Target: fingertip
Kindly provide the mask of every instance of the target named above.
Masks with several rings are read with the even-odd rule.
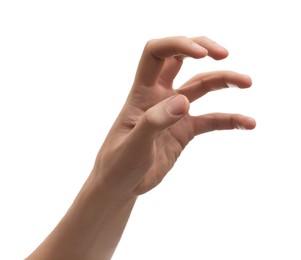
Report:
[[[190,104],[186,96],[182,95],[175,95],[167,101],[167,109],[170,114],[174,116],[180,116],[188,113],[189,108]]]
[[[242,75],[244,82],[244,86],[248,88],[249,86],[250,88],[252,84],[252,80],[251,77],[245,74],[242,74]]]
[[[224,59],[228,57],[229,53],[229,52],[226,48],[214,41],[212,41],[213,47],[212,45],[212,49],[209,54],[213,59],[218,60]]]
[[[211,54],[213,55],[211,55],[213,59],[217,60],[221,60],[227,58],[229,55],[229,51],[225,48],[217,44],[215,51],[216,52]]]
[[[246,117],[244,124],[244,128],[247,130],[251,130],[255,128],[256,126],[256,120],[250,117]]]

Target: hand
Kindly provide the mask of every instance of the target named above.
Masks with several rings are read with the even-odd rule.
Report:
[[[136,196],[146,192],[158,185],[173,166],[183,149],[196,135],[215,130],[232,129],[238,128],[243,129],[253,129],[256,123],[253,119],[239,114],[233,114],[215,113],[197,116],[188,115],[189,104],[211,91],[229,87],[230,83],[242,88],[249,88],[252,83],[248,76],[229,71],[218,71],[199,74],[192,78],[181,87],[177,89],[173,89],[173,82],[182,65],[184,58],[189,57],[198,59],[209,56],[217,60],[228,57],[228,51],[206,37],[189,38],[183,37],[172,37],[149,41],[146,45],[138,67],[134,83],[127,100],[121,112],[110,131],[97,157],[93,172],[100,183],[113,193],[122,195],[129,194]]]

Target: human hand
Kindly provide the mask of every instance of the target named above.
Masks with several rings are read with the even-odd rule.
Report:
[[[189,38],[183,37],[171,37],[149,41],[146,45],[139,64],[133,86],[122,110],[115,122],[98,154],[93,172],[102,185],[115,194],[137,196],[150,190],[159,184],[173,166],[183,149],[196,135],[215,130],[232,129],[253,129],[256,123],[253,119],[239,114],[214,113],[197,116],[189,116],[189,104],[211,91],[229,87],[230,83],[242,88],[249,88],[252,83],[250,77],[231,71],[223,71],[209,72],[196,75],[179,88],[173,89],[173,82],[182,65],[184,57],[191,57],[197,59],[209,56],[216,60],[225,59],[228,55],[228,51],[206,37]]]
[[[173,89],[173,82],[183,62],[183,57],[201,58],[209,56],[217,60],[225,58],[228,54],[227,50],[205,37],[192,38],[178,37],[172,37],[150,41],[146,46],[140,61],[133,86],[123,108],[112,127],[97,156],[95,164],[91,174],[85,183],[66,214],[51,233],[27,259],[111,259],[120,239],[136,200],[137,196],[150,190],[160,183],[174,164],[184,148],[196,135],[215,130],[240,128],[251,129],[255,127],[255,121],[248,117],[237,114],[214,113],[198,116],[189,115],[189,104],[210,91],[227,88],[230,83],[242,88],[251,87],[251,80],[248,76],[229,71],[221,71],[205,73],[197,75],[185,83],[181,88]]]

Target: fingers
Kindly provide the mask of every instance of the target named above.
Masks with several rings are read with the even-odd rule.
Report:
[[[158,39],[149,41],[146,45],[139,64],[135,80],[135,83],[139,85],[152,86],[158,79],[159,75],[172,75],[167,77],[169,81],[172,81],[180,68],[179,63],[175,62],[169,64],[169,66],[165,66],[163,72],[162,69],[167,58],[174,57],[179,60],[183,57],[201,58],[208,55],[216,59],[221,59],[227,57],[228,51],[216,43],[205,37],[192,38],[180,37],[167,37],[169,38]]]
[[[228,52],[225,48],[208,38],[206,37],[195,37],[197,38],[192,38],[196,43],[200,45],[208,51],[208,56],[212,57],[213,59],[218,60],[223,59],[227,57],[229,53]]]
[[[193,121],[195,135],[196,135],[216,130],[244,129],[249,130],[254,129],[256,125],[256,121],[252,118],[243,115],[237,114],[214,113],[210,114],[193,117],[191,117]]]
[[[250,77],[246,75],[230,71],[218,71],[214,72],[211,72],[199,74],[194,77],[183,85],[182,87],[177,90],[177,93],[184,95],[188,98],[190,102],[192,102],[197,99],[203,96],[208,92],[230,87],[247,88],[252,85],[252,81]]]
[[[173,125],[177,122],[188,113],[189,107],[189,102],[185,96],[181,95],[176,95],[164,100],[147,110],[144,114],[139,120],[137,124],[131,133],[129,140],[137,144],[136,146],[132,144],[133,147],[140,147],[142,150],[145,149],[145,145],[152,143],[156,134],[165,129]]]

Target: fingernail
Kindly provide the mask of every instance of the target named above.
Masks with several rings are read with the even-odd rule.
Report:
[[[252,129],[256,127],[256,120],[250,117],[247,118],[248,128],[251,129]]]
[[[255,119],[254,119],[250,117],[246,117],[245,120],[244,124],[238,127],[238,129],[246,130],[250,130],[255,128],[256,127],[256,123]]]
[[[177,116],[184,114],[186,111],[186,106],[187,108],[186,101],[181,95],[177,95],[177,96],[171,98],[167,103],[167,108],[170,113],[171,114]]]

